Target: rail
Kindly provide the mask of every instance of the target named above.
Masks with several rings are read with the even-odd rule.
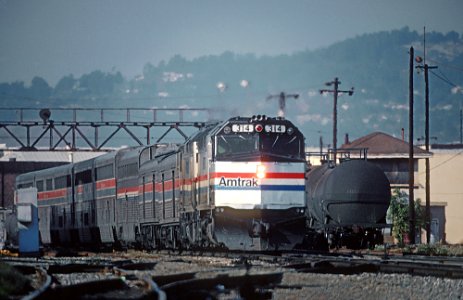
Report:
[[[107,256],[103,259],[89,257],[45,258],[26,260],[19,258],[5,260],[6,263],[11,263],[28,273],[32,273],[30,266],[42,271],[41,282],[38,289],[23,299],[83,298],[87,297],[103,299],[145,299],[150,298],[161,299],[210,298],[233,295],[242,299],[271,298],[274,289],[300,289],[298,283],[283,282],[282,278],[288,275],[292,276],[296,273],[335,274],[352,275],[368,273],[379,274],[407,274],[416,276],[459,279],[463,279],[463,258],[390,256],[385,257],[368,254],[314,253],[299,251],[254,255],[244,253],[238,258],[239,253],[232,254],[233,258],[229,258],[230,253],[216,253],[200,256],[170,252],[169,254],[156,253],[144,254],[142,258],[127,259],[127,253],[123,254],[123,259]],[[224,259],[220,264],[211,265],[210,261]],[[171,265],[170,274],[166,269],[166,262]],[[50,284],[52,277],[54,284]]]

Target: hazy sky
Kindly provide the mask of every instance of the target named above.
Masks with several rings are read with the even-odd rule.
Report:
[[[141,72],[145,63],[150,62],[155,65],[178,54],[190,59],[208,54],[219,54],[228,50],[238,53],[254,53],[258,55],[288,54],[307,49],[311,50],[327,46],[335,42],[370,32],[398,29],[408,26],[413,30],[439,31],[444,33],[453,30],[463,35],[463,1],[459,0],[253,0],[126,0],[0,0],[0,82],[20,80],[29,83],[34,75],[43,76],[52,86],[64,75],[73,74],[77,77],[97,69],[105,71],[120,71],[129,78]]]

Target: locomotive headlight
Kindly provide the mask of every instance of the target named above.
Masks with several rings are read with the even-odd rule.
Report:
[[[256,132],[262,132],[263,128],[263,125],[259,124],[258,123],[255,127]]]
[[[223,131],[225,134],[229,134],[231,132],[231,128],[229,126],[225,126],[227,127],[224,127]]]
[[[266,169],[264,165],[257,165],[256,172],[257,177],[260,179],[265,178],[266,174]]]
[[[290,127],[287,129],[287,133],[290,135],[293,134],[294,130],[294,128]]]

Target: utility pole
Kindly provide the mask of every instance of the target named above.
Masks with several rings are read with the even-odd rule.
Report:
[[[429,138],[430,140],[429,133],[429,82],[428,69],[437,69],[437,66],[428,66],[425,62],[423,66],[417,66],[416,69],[424,69],[425,83],[425,150],[429,152]],[[426,193],[426,241],[428,245],[430,242],[431,229],[430,226],[431,221],[430,204],[430,162],[428,156],[425,160],[426,168],[426,181],[425,185]],[[421,58],[417,57],[416,60],[417,62],[421,62]]]
[[[284,117],[285,115],[286,98],[291,98],[298,99],[299,95],[300,94],[286,94],[283,92],[279,93],[281,94],[275,95],[271,95],[267,97],[267,101],[274,98],[278,98],[279,102],[279,107],[278,116],[280,117]]]
[[[352,96],[354,92],[354,88],[352,87],[350,91],[342,90],[338,90],[339,86],[341,83],[337,77],[332,82],[328,82],[324,85],[329,86],[334,85],[334,89],[330,90],[331,89],[322,89],[320,90],[320,94],[327,93],[325,92],[332,93],[333,93],[334,99],[333,112],[333,157],[334,163],[336,166],[337,148],[337,102],[338,94],[341,93],[348,93],[349,96]]]
[[[415,244],[415,219],[414,196],[414,164],[413,133],[414,129],[413,124],[414,97],[413,92],[414,86],[413,79],[414,69],[413,71],[414,63],[413,61],[414,57],[414,48],[410,46],[409,56],[410,54],[409,63],[409,167],[408,165],[409,171],[409,244]]]

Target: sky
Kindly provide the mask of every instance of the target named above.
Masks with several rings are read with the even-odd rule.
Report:
[[[300,51],[319,49],[340,41],[367,33],[400,29],[407,26],[412,30],[423,31],[423,26],[428,31],[448,32],[453,30],[463,35],[463,23],[461,16],[463,9],[463,1],[458,0],[253,0],[64,0],[0,0],[0,82],[24,81],[27,85],[34,76],[42,76],[53,87],[61,77],[71,74],[77,77],[95,70],[110,72],[120,71],[128,79],[141,73],[146,62],[156,65],[163,60],[167,61],[177,53],[188,59],[230,51],[240,54],[272,55],[289,54]]]

